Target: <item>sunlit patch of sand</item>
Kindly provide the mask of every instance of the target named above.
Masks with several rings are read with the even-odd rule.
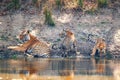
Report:
[[[113,69],[113,75],[115,80],[120,80],[120,64],[118,63],[111,62],[111,66],[112,64],[111,68]]]
[[[1,25],[3,23],[1,22],[0,22]]]
[[[61,15],[61,16],[57,18],[57,21],[61,23],[67,23],[71,21],[73,17],[72,14],[65,14]]]
[[[117,31],[114,36],[114,40],[116,44],[120,44],[120,30],[117,30]]]
[[[0,74],[0,78],[4,80],[6,80],[7,77],[7,80],[116,80],[111,76],[107,76],[93,75],[89,75],[91,76],[85,75],[78,75],[70,77],[71,76],[40,76],[36,74],[33,75],[29,77],[27,75],[23,77],[25,78],[22,77],[18,74]]]
[[[4,78],[0,77],[0,80]]]
[[[114,75],[115,77],[114,76],[115,80],[120,80],[120,69],[115,69],[114,71]]]

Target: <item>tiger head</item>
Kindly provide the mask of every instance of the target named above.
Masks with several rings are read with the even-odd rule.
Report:
[[[96,42],[98,48],[100,51],[101,53],[103,51],[106,46],[105,41],[104,39],[100,38],[98,38],[97,40],[97,44]]]
[[[103,48],[104,46],[104,39],[100,38],[97,39],[97,44],[100,44],[98,46],[99,48]]]
[[[20,33],[19,38],[22,42],[26,42],[26,41],[30,40],[30,35],[29,37],[30,30],[24,30]]]
[[[68,29],[63,29],[63,30],[59,35],[61,38],[70,37],[74,36],[74,33]]]

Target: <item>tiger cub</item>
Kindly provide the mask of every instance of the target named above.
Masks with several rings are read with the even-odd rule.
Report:
[[[96,43],[92,51],[92,55],[91,53],[92,57],[94,55],[102,56],[103,52],[105,55],[106,51],[106,45],[105,41],[101,38],[98,38]]]
[[[20,40],[24,40],[26,36],[29,36],[29,39],[21,45],[17,46],[9,46],[8,49],[10,49],[14,50],[28,53],[32,53],[32,55],[39,55],[37,56],[49,55],[50,51],[50,48],[48,44],[37,39],[37,37],[33,36],[30,32],[29,30],[25,30],[27,31],[23,31],[20,35],[19,34]]]
[[[74,50],[76,54],[77,50],[77,43],[74,33],[68,29],[67,29],[65,30],[64,30],[59,34],[61,38],[64,38],[62,43],[62,47],[64,50],[66,55],[69,51]]]

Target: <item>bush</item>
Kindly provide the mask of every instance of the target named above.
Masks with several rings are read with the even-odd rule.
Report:
[[[14,4],[15,9],[16,9],[20,8],[20,4],[19,0],[12,0],[12,1]]]
[[[98,5],[100,8],[107,7],[108,3],[108,0],[98,0]]]
[[[13,8],[16,9],[20,8],[20,4],[19,0],[12,0],[12,2],[7,5],[7,9],[9,10]]]
[[[58,9],[61,9],[62,5],[61,0],[55,0],[55,2],[57,6]]]
[[[52,26],[55,26],[55,24],[52,18],[52,16],[50,10],[49,11],[46,7],[44,11],[45,19],[45,24]]]
[[[40,7],[40,2],[37,0],[32,0],[32,4],[38,8]]]
[[[83,0],[78,0],[78,3],[81,8],[83,8]]]
[[[33,4],[36,4],[37,2],[37,0],[32,0]]]
[[[1,35],[0,40],[8,41],[8,36],[4,35]]]

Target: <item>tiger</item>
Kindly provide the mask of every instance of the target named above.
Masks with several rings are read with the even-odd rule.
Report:
[[[58,35],[62,38],[64,38],[62,42],[62,48],[65,54],[66,55],[67,55],[69,51],[75,51],[76,54],[77,50],[77,41],[74,34],[71,30],[67,29],[63,29],[63,31]]]
[[[50,51],[50,47],[49,44],[48,44],[45,42],[38,40],[37,37],[33,36],[30,32],[29,30],[26,30],[22,32],[19,36],[21,40],[24,40],[26,36],[29,36],[29,39],[21,45],[15,46],[9,46],[8,49],[11,49],[16,51],[20,51],[25,53],[30,54],[34,56],[39,56],[37,57],[41,56],[45,56],[45,55],[49,56]]]
[[[105,39],[99,38],[98,38],[96,43],[92,51],[91,55],[94,56],[92,55],[101,56],[106,53],[106,44],[104,40]]]

